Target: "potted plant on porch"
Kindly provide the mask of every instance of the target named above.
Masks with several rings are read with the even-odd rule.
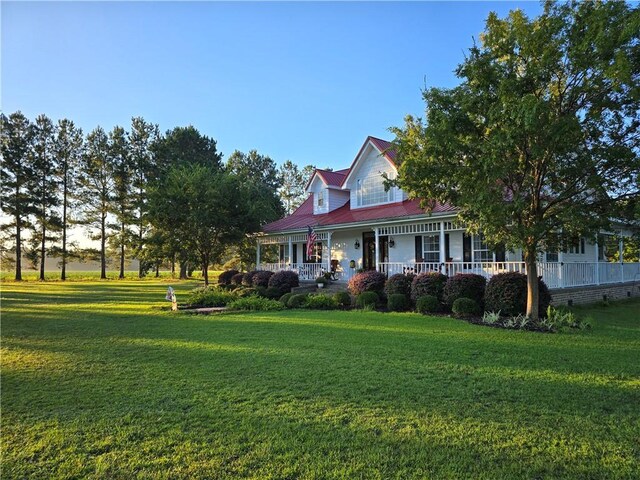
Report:
[[[323,288],[329,283],[329,279],[326,278],[325,275],[319,275],[321,276],[317,277],[315,281],[317,285],[317,288]]]

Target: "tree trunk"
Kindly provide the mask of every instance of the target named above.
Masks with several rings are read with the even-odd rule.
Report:
[[[15,281],[22,281],[21,268],[22,268],[21,259],[22,254],[21,249],[21,220],[19,211],[16,212],[16,260]]]
[[[41,244],[40,275],[39,277],[41,281],[45,281],[45,271],[46,239],[46,229],[44,217],[43,216],[42,237]]]
[[[125,264],[125,244],[124,240],[125,236],[125,225],[122,221],[121,227],[120,250],[120,268],[119,279],[125,279],[125,270],[124,272]]]
[[[63,206],[62,229],[62,254],[61,277],[62,281],[66,280],[66,271],[67,255],[66,244],[67,222],[67,194],[68,196],[67,187],[67,174],[66,169],[64,173],[63,196]]]
[[[155,277],[158,278],[159,278],[160,274],[159,273],[160,264],[157,263],[156,265],[155,272]]]
[[[105,225],[106,221],[106,217],[104,214],[101,219],[101,275],[100,279],[106,279],[106,256],[105,252],[106,238],[106,229]]]
[[[171,273],[172,279],[175,275],[175,270],[176,256],[175,252],[173,252],[171,262]]]
[[[188,278],[187,271],[187,262],[185,261],[181,261],[180,264],[180,271],[179,278],[182,279],[186,279]]]
[[[535,249],[529,249],[525,251],[525,260],[527,279],[527,302],[526,315],[531,319],[536,321],[539,317],[539,287],[537,271],[537,262]]]
[[[209,285],[208,271],[209,259],[208,254],[204,254],[202,259],[203,263],[202,268],[203,266],[203,274],[205,286]]]

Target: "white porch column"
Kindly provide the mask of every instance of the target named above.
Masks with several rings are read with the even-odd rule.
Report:
[[[563,267],[564,256],[564,252],[562,247],[560,247],[558,253],[558,284],[559,288],[564,288]]]
[[[293,268],[293,265],[292,261],[293,257],[293,245],[292,238],[290,235],[288,238],[288,260],[289,268]]]
[[[375,267],[376,271],[379,271],[379,228],[377,227],[373,230],[375,230]]]
[[[440,222],[439,252],[439,258],[441,266],[440,267],[441,273],[446,274],[446,267],[445,262],[446,264],[445,235],[445,228],[444,221]]]
[[[256,258],[256,270],[259,270],[260,268],[260,250],[261,246],[260,241],[261,240],[257,239]]]
[[[596,234],[595,243],[595,263],[596,261],[595,268],[595,279],[596,285],[600,285],[599,258],[599,247],[598,238]]]
[[[620,268],[621,278],[621,282],[624,282],[624,265],[623,267],[624,260],[623,262],[624,243],[623,236],[621,235],[619,242],[619,258]]]
[[[332,248],[332,244],[331,239],[332,241],[332,232],[327,232],[327,271],[330,272],[331,270],[331,264]]]

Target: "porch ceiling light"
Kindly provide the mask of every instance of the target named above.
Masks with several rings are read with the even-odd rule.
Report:
[[[356,239],[354,245],[354,247],[356,250],[360,248],[360,243],[358,239]]]

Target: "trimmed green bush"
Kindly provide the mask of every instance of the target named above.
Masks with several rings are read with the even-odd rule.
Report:
[[[308,296],[305,304],[305,308],[323,310],[332,310],[338,308],[338,304],[336,300],[331,296],[323,294],[317,294]]]
[[[284,305],[278,301],[256,296],[250,296],[248,297],[240,298],[228,304],[228,310],[244,310],[265,311],[280,310],[284,309]]]
[[[231,284],[234,285],[240,285],[242,284],[242,280],[244,276],[244,274],[242,273],[238,273],[232,276],[231,279]]]
[[[242,285],[249,287],[253,286],[253,276],[259,271],[255,270],[254,270],[243,274],[242,281]]]
[[[526,275],[516,272],[509,272],[492,276],[486,286],[484,299],[485,311],[501,311],[503,316],[515,316],[526,313],[527,293],[527,280]],[[547,309],[551,302],[551,296],[545,283],[539,278],[538,282],[539,290],[539,313],[542,318],[546,314]]]
[[[387,297],[394,294],[402,294],[409,297],[411,290],[411,285],[413,278],[403,274],[395,274],[387,279],[384,289],[384,291]]]
[[[441,304],[435,296],[431,295],[423,295],[416,300],[416,311],[423,314],[434,313],[438,313],[441,309]]]
[[[252,278],[252,285],[255,287],[262,287],[267,288],[270,279],[274,274],[274,272],[263,270],[255,272]]]
[[[220,284],[227,285],[231,283],[231,279],[240,272],[236,270],[231,269],[233,270],[228,270],[221,273],[220,274],[218,278],[218,284]]]
[[[452,311],[456,316],[460,317],[464,317],[476,315],[479,315],[482,311],[480,307],[476,301],[472,299],[463,297],[457,299],[453,302]]]
[[[373,291],[366,291],[359,294],[356,298],[356,308],[374,308],[379,300],[379,297],[377,293]]]
[[[388,310],[398,312],[407,310],[409,306],[409,303],[406,295],[401,293],[395,293],[388,295],[387,306]]]
[[[349,293],[345,291],[339,291],[334,294],[334,298],[339,306],[346,307],[350,306],[351,304],[351,297]]]
[[[285,293],[285,294],[281,296],[279,300],[283,305],[288,306],[288,301],[294,294],[291,292],[287,293]]]
[[[201,287],[193,290],[188,297],[187,302],[190,306],[199,307],[220,307],[226,305],[238,297],[234,294],[218,288],[210,287]]]
[[[419,298],[425,295],[431,295],[436,297],[440,303],[442,300],[443,291],[447,280],[447,276],[438,272],[427,272],[414,276],[411,286],[411,297],[415,302]]]
[[[234,290],[234,295],[235,295],[239,298],[247,297],[253,295],[257,295],[256,289],[252,287],[247,287],[241,286]]]
[[[290,308],[303,308],[305,305],[307,300],[308,294],[295,294],[290,297],[286,305]]]
[[[475,274],[466,274],[460,273],[448,278],[443,290],[443,303],[451,308],[455,300],[463,297],[472,299],[482,306],[484,301],[484,295],[486,284],[486,280],[483,276]]]
[[[283,291],[279,288],[275,287],[267,287],[264,292],[264,296],[269,299],[278,299],[283,295]]]

